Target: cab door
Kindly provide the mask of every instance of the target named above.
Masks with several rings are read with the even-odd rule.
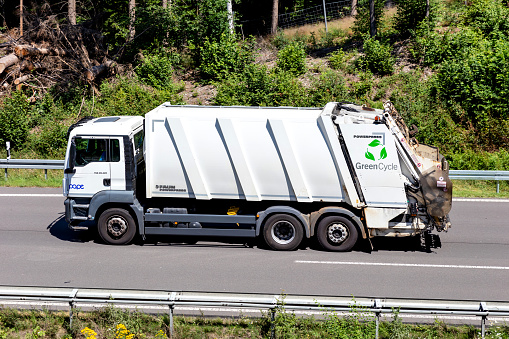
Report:
[[[91,197],[98,192],[111,189],[111,166],[112,152],[110,148],[110,139],[102,137],[75,137],[73,141],[76,147],[75,156],[75,164],[73,173],[67,174],[68,191],[70,196],[77,197]]]

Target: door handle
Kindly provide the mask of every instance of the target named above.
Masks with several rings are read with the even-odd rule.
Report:
[[[104,179],[103,180],[103,185],[106,186],[111,186],[111,180],[110,178],[106,178]]]

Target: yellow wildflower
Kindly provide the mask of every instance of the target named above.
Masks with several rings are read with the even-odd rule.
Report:
[[[87,327],[83,329],[82,328],[81,333],[85,335],[86,339],[96,339],[96,337],[97,333],[91,329]]]

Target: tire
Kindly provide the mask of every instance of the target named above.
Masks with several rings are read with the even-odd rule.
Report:
[[[276,214],[268,218],[264,224],[263,235],[266,243],[272,250],[286,250],[288,251],[296,249],[300,244],[303,238],[303,228],[301,223],[293,216],[284,214]]]
[[[358,231],[355,225],[347,218],[339,216],[328,216],[321,220],[318,225],[316,233],[319,243],[325,250],[332,251],[338,251],[343,252],[350,251],[356,243],[358,239]]]
[[[99,235],[104,242],[108,244],[123,245],[129,244],[133,239],[136,233],[136,224],[133,218],[126,210],[119,208],[112,208],[103,212],[99,218],[97,223]]]

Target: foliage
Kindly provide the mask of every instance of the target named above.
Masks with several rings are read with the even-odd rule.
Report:
[[[386,45],[375,39],[370,37],[366,37],[363,44],[364,56],[359,59],[359,63],[362,68],[381,75],[390,74],[394,72],[394,63],[395,61],[391,54],[392,46]]]
[[[122,78],[118,78],[113,81],[108,81],[103,83],[100,88],[101,96],[97,98],[95,103],[88,103],[87,108],[89,107],[91,115],[95,116],[118,115],[142,115],[165,102],[170,102],[174,104],[182,103],[182,99],[177,93],[183,89],[183,84],[173,84],[163,89],[157,89],[143,86],[134,79]]]
[[[357,9],[357,14],[355,18],[355,22],[352,29],[355,35],[359,37],[363,36],[370,33],[370,11],[369,4],[370,0],[358,0]],[[375,24],[378,29],[384,14],[384,10],[385,0],[375,0],[375,14]]]
[[[322,107],[329,102],[337,101],[338,102],[351,100],[344,78],[339,72],[330,70],[323,73],[318,77],[314,79],[311,87],[308,91],[306,106],[313,107]]]
[[[226,77],[231,73],[237,73],[242,71],[245,66],[254,62],[254,56],[253,52],[254,40],[238,41],[235,35],[227,33],[223,33],[217,42],[206,37],[202,47],[199,48],[200,63],[200,70],[203,76],[207,78],[218,79]]]
[[[426,17],[427,0],[396,0],[397,8],[397,14],[395,20],[395,25],[398,32],[403,35],[408,35],[411,30],[415,30],[425,20],[427,25],[430,29],[434,29],[435,23],[437,18],[439,2],[436,0],[429,1],[429,14],[427,18]]]
[[[172,82],[173,68],[172,63],[171,56],[166,55],[162,54],[163,55],[156,54],[152,55],[148,55],[144,56],[142,63],[135,69],[137,75],[142,82],[148,85],[158,89],[162,89],[172,86]]]
[[[371,313],[365,308],[357,306],[354,299],[349,312],[346,316],[340,316],[333,310],[324,310],[324,316],[325,320],[322,325],[328,338],[347,339],[356,339],[371,338],[375,337],[375,329],[374,314]]]
[[[220,105],[236,105],[259,106],[290,106],[301,105],[305,97],[303,85],[295,79],[293,75],[283,71],[276,72],[268,70],[267,66],[261,66],[256,64],[246,65],[246,67],[243,72],[229,77],[222,82],[218,84],[218,91],[213,103]]]
[[[306,72],[306,66],[305,62],[306,54],[304,47],[301,43],[294,42],[287,45],[282,49],[278,53],[277,65],[279,69],[283,70],[295,75],[300,75]]]
[[[343,50],[339,49],[331,53],[328,60],[329,64],[331,68],[336,70],[343,69],[347,60],[347,55]]]
[[[509,36],[509,9],[504,1],[482,0],[472,0],[464,16],[464,23],[468,26],[479,29],[483,34],[483,35],[492,39],[507,39]]]
[[[13,93],[11,97],[7,97],[0,106],[0,144],[4,146],[6,141],[10,141],[12,149],[20,148],[27,138],[29,130],[30,108],[26,97],[20,90]]]

